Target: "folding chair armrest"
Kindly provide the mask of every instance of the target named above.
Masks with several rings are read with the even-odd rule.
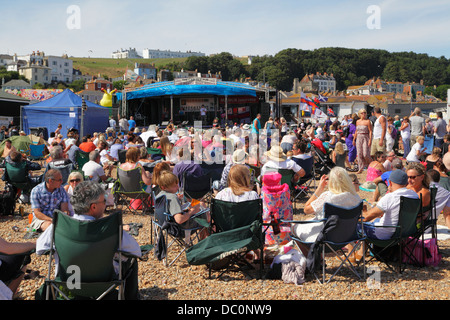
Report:
[[[301,224],[316,223],[325,222],[326,220],[327,219],[311,220],[289,220],[281,219],[280,222],[283,223]]]

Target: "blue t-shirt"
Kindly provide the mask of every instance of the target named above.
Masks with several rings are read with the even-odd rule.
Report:
[[[381,175],[381,177],[382,181],[386,183],[387,186],[389,186],[389,178],[392,171],[387,171],[385,172]]]
[[[132,131],[130,130],[136,127],[136,122],[133,120],[128,120],[129,127],[129,131]]]

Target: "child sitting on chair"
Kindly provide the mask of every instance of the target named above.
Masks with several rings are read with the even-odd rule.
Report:
[[[179,193],[179,181],[176,175],[169,171],[162,171],[159,176],[158,183],[161,190],[158,195],[158,197],[165,195],[168,202],[168,211],[173,217],[175,222],[183,229],[191,229],[199,226],[197,222],[193,219],[190,218],[195,215],[206,206],[204,203],[199,203],[187,209],[183,210],[185,203],[183,203],[184,197],[183,193]],[[198,217],[205,219],[209,222],[210,220],[210,216],[209,212],[205,212]]]

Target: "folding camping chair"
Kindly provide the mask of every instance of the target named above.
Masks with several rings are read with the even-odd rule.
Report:
[[[37,145],[33,144],[30,144],[29,147],[29,155],[28,157],[30,161],[37,161],[42,167],[44,163],[43,163],[46,158],[45,149],[46,151],[46,145],[44,144]]]
[[[299,179],[299,181],[294,185],[292,195],[291,201],[293,202],[301,197],[307,197],[314,192],[315,186],[315,172],[314,159],[315,158],[311,157],[306,159],[292,158],[292,160],[296,162],[305,171],[305,175]]]
[[[17,165],[13,165],[7,162],[5,164],[5,168],[7,176],[7,182],[13,186],[15,194],[15,200],[19,199],[21,193],[30,194],[32,189],[39,183],[33,181],[28,177],[27,165],[26,161],[23,161]]]
[[[199,241],[200,232],[205,228],[209,227],[209,223],[201,217],[201,214],[192,216],[190,219],[196,221],[195,227],[184,229],[179,225],[178,225],[169,211],[169,204],[165,195],[160,195],[156,197],[154,196],[155,201],[154,218],[152,221],[154,234],[153,234],[155,246],[155,255],[158,260],[163,260],[165,266],[168,267],[172,265],[195,241]],[[179,251],[173,259],[169,262],[169,255],[175,246],[178,247]]]
[[[201,265],[205,264],[209,266],[209,277],[211,279],[213,264],[218,262],[224,259],[228,260],[224,270],[218,275],[217,279],[229,271],[239,271],[251,277],[246,268],[253,270],[254,268],[251,264],[246,261],[245,256],[249,251],[259,250],[260,254],[260,265],[259,276],[261,279],[264,266],[263,262],[264,244],[264,235],[262,217],[262,200],[258,199],[236,203],[212,199],[211,204],[211,217],[212,223],[210,235],[186,251],[186,257],[190,265]]]
[[[184,172],[183,175],[182,182],[181,186],[185,196],[189,200],[196,199],[202,201],[208,202],[212,196],[212,182],[211,175],[208,173],[202,174],[204,175],[198,176],[194,175],[188,172]]]
[[[151,186],[147,186],[142,180],[142,167],[137,167],[130,170],[125,170],[117,166],[117,179],[114,183],[112,189],[112,193],[114,197],[116,207],[124,209],[130,213],[137,214],[141,211],[143,213],[152,213],[151,192],[146,191]]]
[[[384,263],[388,268],[395,272],[393,265],[397,261],[397,273],[402,273],[402,257],[405,245],[405,241],[411,236],[415,235],[417,231],[417,218],[422,212],[422,198],[416,199],[408,198],[402,196],[400,199],[400,205],[398,223],[397,225],[383,226],[374,226],[374,228],[383,228],[394,229],[394,232],[390,239],[383,240],[366,237],[366,249],[369,250],[372,256],[368,262],[372,261],[374,259]],[[393,252],[397,250],[397,254]]]
[[[89,153],[81,150],[76,150],[75,153],[76,166],[77,170],[81,171],[85,163],[86,164],[89,160]]]
[[[309,248],[308,257],[308,270],[313,273],[318,282],[322,284],[330,282],[333,277],[341,270],[344,265],[348,265],[351,271],[361,280],[361,276],[353,264],[349,261],[348,257],[354,253],[357,249],[359,245],[355,245],[351,251],[347,253],[342,249],[351,243],[358,243],[364,247],[364,242],[365,238],[363,234],[358,232],[358,225],[362,220],[362,212],[363,202],[361,202],[353,208],[345,208],[334,205],[330,203],[325,203],[324,208],[324,219],[320,220],[288,221],[282,221],[297,224],[314,223],[323,222],[323,228],[315,242],[308,242],[303,240],[292,234],[291,236],[298,250],[301,250],[301,246]],[[339,258],[341,263],[331,277],[326,282],[326,253],[332,253]],[[363,279],[366,280],[365,263],[365,259],[363,256]],[[320,263],[322,266],[322,279],[316,274],[320,267]]]
[[[123,257],[131,258],[131,263],[137,263],[137,257],[121,252],[123,235],[122,216],[120,212],[116,212],[101,219],[84,221],[74,219],[56,209],[53,216],[51,245],[54,249],[49,252],[49,259],[48,274],[45,281],[46,289],[46,299],[99,299],[115,297],[114,291],[118,290],[117,297],[120,301],[124,299],[125,282],[130,273],[124,271]],[[76,286],[70,279],[74,275],[73,266],[78,270],[79,281]],[[57,254],[58,258],[56,267],[56,275],[52,271],[52,262]],[[115,272],[113,261],[118,263],[118,273]]]

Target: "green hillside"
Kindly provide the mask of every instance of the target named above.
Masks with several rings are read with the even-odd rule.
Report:
[[[128,67],[129,70],[133,70],[135,62],[142,63],[147,63],[151,64],[154,63],[157,68],[173,63],[177,63],[184,62],[187,58],[149,59],[123,59],[101,58],[86,58],[70,57],[71,60],[73,60],[73,68],[80,70],[83,74],[96,75],[106,75],[110,78],[118,77],[123,75]]]

